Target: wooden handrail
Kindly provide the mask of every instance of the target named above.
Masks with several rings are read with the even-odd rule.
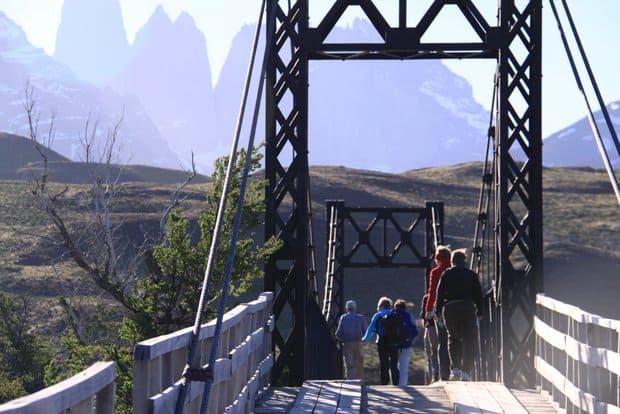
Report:
[[[215,377],[208,413],[219,413],[225,410],[237,413],[249,413],[253,407],[254,398],[261,388],[266,387],[273,362],[271,337],[274,327],[274,317],[272,313],[273,292],[263,293],[254,301],[237,306],[224,315],[218,358],[213,368]],[[145,340],[134,347],[134,384],[133,395],[134,413],[173,413],[182,372],[185,366],[192,328],[186,328],[170,334]],[[115,375],[114,362],[98,362],[76,376],[31,395],[17,399],[0,406],[0,414],[53,414],[66,412],[112,414],[114,409]],[[198,361],[202,367],[206,364],[214,333],[215,321],[211,321],[203,325],[199,339],[202,359]],[[186,401],[186,412],[197,412],[203,387],[203,383],[192,383]]]
[[[209,413],[221,413],[228,407],[234,407],[235,412],[250,412],[256,392],[267,385],[270,369],[273,363],[271,339],[274,323],[272,312],[273,293],[267,292],[261,294],[256,300],[235,307],[224,315],[218,357],[213,368],[214,378],[209,404]],[[181,374],[186,364],[192,328],[186,328],[176,332],[147,340],[137,344],[134,350],[134,374],[133,405],[134,413],[173,413],[181,381]],[[201,366],[206,365],[214,334],[215,321],[210,321],[202,326],[199,338],[200,360],[195,363]],[[185,403],[187,412],[197,412],[200,402],[204,384],[195,382],[190,384]]]
[[[620,321],[602,317],[585,311],[579,308],[539,294],[536,300],[538,308],[534,323],[536,338],[536,354],[534,361],[539,377],[539,385],[543,391],[547,392],[559,407],[568,411],[573,407],[582,412],[591,413],[620,413],[620,390],[618,386],[620,379]]]
[[[569,317],[577,322],[590,324],[618,331],[620,334],[620,321],[603,317],[595,314],[590,313],[574,305],[570,305],[542,294],[538,294],[536,298],[537,304],[542,306],[555,312]]]
[[[13,400],[0,406],[0,414],[55,414],[64,413],[68,411],[80,413],[113,414],[114,408],[115,382],[115,362],[97,362],[85,370],[68,379],[27,396]]]

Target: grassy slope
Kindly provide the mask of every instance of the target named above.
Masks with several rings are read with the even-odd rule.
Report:
[[[118,177],[119,181],[124,183],[133,182],[152,182],[160,184],[174,184],[183,182],[189,174],[185,171],[175,170],[149,166],[137,165],[127,165],[120,167],[116,167],[112,169],[111,174],[114,177]],[[48,162],[49,175],[54,181],[71,184],[87,184],[92,181],[91,176],[92,176],[93,166],[82,162]],[[34,176],[40,176],[42,170],[42,166],[41,162],[32,162],[16,170],[14,175],[5,179],[27,179]],[[210,181],[208,177],[201,175],[197,175],[193,181],[197,183],[202,183]]]
[[[0,132],[0,180],[29,180],[33,177],[40,176],[42,160],[31,140],[20,136]],[[42,146],[43,153],[47,154],[50,179],[57,182],[76,184],[88,184],[90,181],[92,166],[82,162],[73,162],[54,151]],[[119,177],[120,182],[155,182],[161,184],[175,184],[184,181],[187,173],[183,171],[140,165],[128,165],[115,168],[112,174]],[[199,175],[195,177],[194,182],[199,183],[207,182],[209,179],[205,176]]]
[[[617,291],[620,286],[618,275],[619,259],[614,250],[620,245],[620,214],[605,172],[600,170],[584,169],[554,168],[544,170],[544,192],[545,290],[548,294],[609,317],[620,318],[620,311],[611,295],[599,295],[605,291]],[[440,200],[445,202],[445,241],[454,247],[471,247],[481,178],[481,165],[473,163],[448,167],[415,170],[399,175],[393,175],[364,171],[327,167],[313,169],[312,183],[317,235],[325,230],[323,199],[344,199],[348,205],[383,206],[422,206],[425,200]],[[355,289],[360,292],[346,291],[349,296],[362,295],[363,310],[369,313],[374,309],[376,298],[384,292],[390,295],[404,295],[417,302],[421,293],[420,281],[422,277],[414,272],[397,277],[394,272],[368,271],[368,277],[357,277],[362,271],[348,270],[345,277],[356,278],[356,283],[345,284],[345,289]],[[322,249],[316,257],[325,257]],[[322,246],[321,240],[316,246]]]
[[[620,214],[604,172],[586,169],[563,169],[545,169],[544,188],[545,290],[549,295],[606,316],[620,318],[620,311],[614,294],[620,287],[620,260],[613,250],[620,245]],[[425,200],[445,201],[445,225],[446,241],[454,247],[471,247],[481,173],[481,164],[465,164],[443,168],[421,169],[397,175],[335,167],[313,167],[311,173],[314,220],[319,275],[324,275],[325,199],[344,199],[349,206],[422,206]],[[62,325],[61,312],[55,304],[58,295],[79,297],[87,305],[107,299],[86,282],[74,266],[61,261],[53,268],[47,265],[52,251],[37,235],[44,234],[48,228],[46,219],[33,203],[28,184],[13,182],[0,182],[0,191],[0,285],[6,290],[18,293],[27,292],[35,298],[41,315],[41,329],[54,334]],[[401,297],[417,303],[424,290],[424,276],[421,271],[399,270],[362,270],[348,269],[345,274],[345,296],[357,299],[360,312],[369,316],[373,313],[379,296]],[[127,232],[138,238],[142,224],[155,225],[172,189],[173,185],[142,183],[127,183],[115,209]],[[84,207],[77,202],[78,194],[87,187],[71,184],[66,205],[77,225],[86,219]],[[194,212],[198,211],[206,190],[205,184],[193,184],[187,188],[187,207]],[[376,378],[376,352],[370,343],[366,349],[369,362],[368,377]],[[421,370],[411,374],[419,380]],[[259,280],[257,290],[263,286]]]
[[[23,137],[2,132],[0,132],[0,179],[16,179],[16,170],[29,163],[42,160],[31,141]],[[66,158],[57,153],[46,148],[42,148],[50,162],[57,162],[68,161]]]

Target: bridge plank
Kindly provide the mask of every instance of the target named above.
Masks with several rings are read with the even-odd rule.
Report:
[[[482,384],[484,384],[490,395],[502,408],[503,412],[519,414],[527,414],[529,411],[524,407],[522,403],[504,384],[498,383],[487,382]]]
[[[453,403],[454,407],[456,413],[502,413],[527,414],[527,411],[519,401],[504,384],[492,382],[446,382],[445,389]]]
[[[254,407],[254,414],[264,414],[285,413],[289,413],[294,404],[300,388],[298,387],[278,387],[274,388],[270,388],[256,400],[256,403]]]
[[[510,389],[511,393],[515,396],[524,407],[529,414],[543,414],[558,413],[558,410],[550,398],[542,393],[531,389],[522,390],[518,389]]]
[[[296,398],[290,413],[340,414],[345,414],[360,413],[361,403],[362,388],[360,380],[314,380],[310,381],[305,381]]]
[[[420,414],[432,413],[439,414],[447,414],[454,413],[453,406],[441,381],[430,386],[406,386],[402,387],[394,386],[364,386],[364,392],[362,396],[362,403],[360,412],[374,414],[388,414],[397,413]]]
[[[360,380],[348,380],[342,382],[341,385],[340,397],[338,403],[337,414],[346,414],[359,413],[361,408],[361,400],[362,388]]]
[[[531,412],[538,414],[546,414],[557,413],[554,407],[539,393],[531,391],[522,395],[525,402],[501,383],[487,382],[446,382],[442,381],[429,386],[407,386],[403,387],[389,386],[365,386],[361,410],[360,412],[377,414],[398,413],[440,413],[495,414],[499,413],[524,414]]]
[[[476,400],[469,390],[465,387],[465,383],[457,382],[445,384],[445,389],[449,397],[453,404],[454,412],[460,414],[464,413],[473,414],[482,414],[483,412],[479,407]],[[495,412],[501,412],[500,410]]]
[[[341,382],[335,382],[325,381],[321,383],[321,387],[313,412],[315,414],[335,414],[337,410],[338,404],[340,398]]]
[[[312,413],[317,402],[318,397],[322,386],[320,382],[314,381],[306,381],[298,394],[293,407],[290,412],[291,414],[295,414]]]

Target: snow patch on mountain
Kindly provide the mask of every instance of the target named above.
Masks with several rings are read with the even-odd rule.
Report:
[[[78,139],[84,134],[86,121],[98,125],[97,137],[104,139],[112,127],[122,119],[120,127],[120,138],[126,151],[123,156],[137,163],[165,166],[178,166],[179,161],[161,138],[155,126],[146,114],[136,99],[122,99],[109,88],[102,90],[80,81],[69,69],[29,43],[22,29],[0,12],[0,97],[0,130],[28,136],[29,128],[25,105],[27,87],[32,90],[39,121],[39,130],[42,134],[47,132],[53,120],[55,129],[54,150],[72,159],[77,160],[82,149]]]
[[[488,116],[484,111],[480,111],[480,107],[476,108],[472,108],[472,95],[451,96],[445,94],[444,86],[437,80],[427,80],[420,86],[419,91],[431,97],[440,105],[456,117],[463,119],[471,126],[484,132],[488,125]],[[461,90],[466,89],[464,85],[469,85],[463,80],[456,77],[452,80],[459,86]]]
[[[561,131],[557,134],[557,138],[560,139],[569,136],[575,132],[575,128],[567,128]]]

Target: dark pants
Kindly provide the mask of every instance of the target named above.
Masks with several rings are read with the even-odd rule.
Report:
[[[440,376],[442,380],[446,380],[449,378],[451,369],[450,362],[449,352],[448,347],[448,335],[446,327],[443,321],[437,321],[435,325],[438,339],[438,344],[439,366]]]
[[[387,385],[390,381],[390,375],[391,373],[392,385],[398,385],[399,381],[399,371],[398,367],[399,351],[398,347],[389,346],[378,343],[377,345],[380,364],[380,380],[382,385]]]
[[[450,363],[448,349],[447,331],[443,322],[431,320],[425,322],[424,345],[427,358],[427,376],[426,378],[427,384],[440,379],[447,380],[450,374]]]
[[[443,314],[448,334],[448,347],[452,368],[456,368],[472,374],[474,366],[474,358],[476,335],[476,317],[474,303],[468,300],[455,300],[445,304]]]

